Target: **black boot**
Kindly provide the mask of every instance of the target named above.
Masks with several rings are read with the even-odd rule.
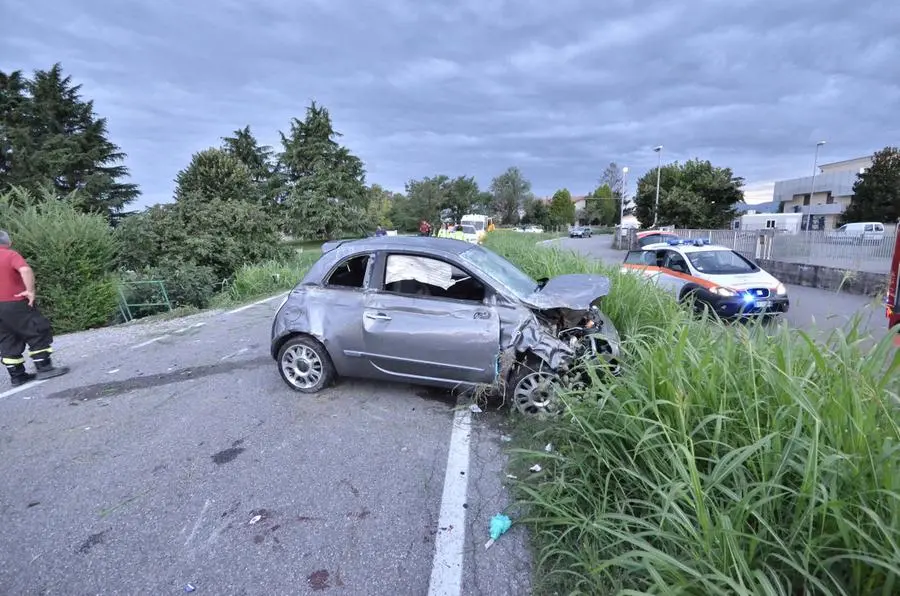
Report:
[[[67,367],[54,367],[52,363],[51,359],[48,355],[47,357],[34,361],[37,373],[36,375],[37,379],[42,380],[57,377],[68,373],[70,369]]]
[[[35,379],[35,374],[26,372],[24,364],[18,364],[16,365],[7,365],[7,369],[10,375],[11,386],[20,386]]]

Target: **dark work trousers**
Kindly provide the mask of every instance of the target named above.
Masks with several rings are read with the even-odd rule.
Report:
[[[25,373],[23,352],[27,343],[29,349],[29,353],[36,366],[49,365],[53,339],[51,322],[42,315],[37,307],[28,305],[26,300],[11,302],[0,302],[0,356],[11,376],[21,375]]]

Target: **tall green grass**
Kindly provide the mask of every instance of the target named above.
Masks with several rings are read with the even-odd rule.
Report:
[[[606,272],[614,285],[604,307],[624,335],[625,376],[612,382],[596,379],[587,389],[562,395],[569,406],[565,416],[552,426],[523,422],[511,465],[519,470],[540,462],[540,474],[520,473],[516,493],[535,542],[538,593],[621,594],[767,594],[887,595],[900,593],[900,421],[897,392],[900,360],[888,336],[873,348],[853,324],[820,340],[786,327],[768,329],[693,319],[668,295],[642,281],[557,249],[537,248],[532,242],[503,233],[492,235],[488,245],[538,277],[575,272]]]
[[[284,260],[272,260],[252,265],[245,265],[238,270],[232,282],[225,289],[223,293],[225,298],[231,302],[242,302],[270,295],[293,288],[303,277],[311,266],[321,255],[321,250],[304,250],[295,253],[291,258]]]

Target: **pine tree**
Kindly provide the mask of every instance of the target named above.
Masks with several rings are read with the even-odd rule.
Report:
[[[351,233],[357,233],[366,227],[365,216],[367,201],[364,166],[361,160],[335,140],[342,135],[334,130],[328,110],[314,102],[308,107],[304,121],[293,118],[289,135],[281,133],[283,149],[279,159],[288,188],[284,204],[286,212],[285,231],[302,238],[332,238]]]
[[[18,70],[8,75],[0,72],[0,143],[3,155],[0,159],[0,192],[17,185],[32,191],[47,185],[61,198],[75,192],[80,208],[85,211],[103,212],[112,218],[141,194],[136,185],[119,181],[129,175],[128,168],[122,164],[126,156],[108,137],[107,120],[97,116],[91,100],[86,101],[80,96],[81,85],[74,85],[70,76],[64,76],[61,65],[57,63],[48,71],[37,70],[29,81]]]

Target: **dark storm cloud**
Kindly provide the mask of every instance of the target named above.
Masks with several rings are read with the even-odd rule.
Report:
[[[124,3],[105,0],[0,0],[0,69],[44,69],[59,60],[109,121],[114,140],[129,154],[129,164],[149,203],[169,199],[174,175],[196,151],[216,143],[232,130],[249,123],[265,142],[276,144],[278,132],[313,99],[329,107],[345,142],[366,161],[370,180],[400,190],[407,179],[440,173],[476,175],[483,185],[509,165],[519,165],[541,195],[565,185],[576,193],[588,192],[609,160],[630,166],[633,180],[656,163],[652,146],[664,144],[664,159],[705,158],[731,167],[752,184],[750,198],[764,198],[772,180],[809,174],[815,140],[827,139],[822,162],[856,157],[900,141],[900,41],[900,12],[887,0],[856,4],[845,0],[792,1],[612,1],[465,0],[451,3],[426,0],[191,1],[160,0]]]

